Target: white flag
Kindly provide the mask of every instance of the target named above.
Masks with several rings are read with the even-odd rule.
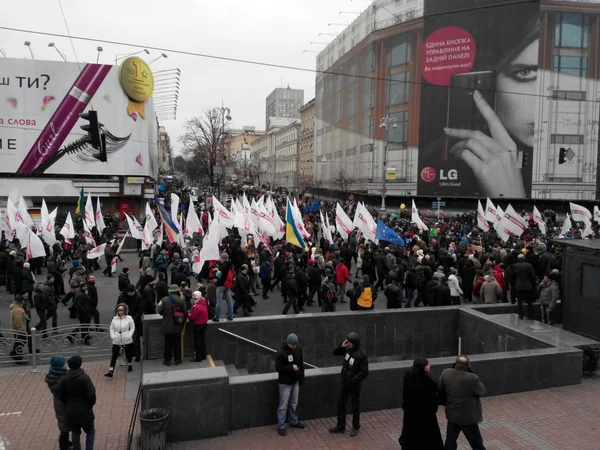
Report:
[[[85,220],[83,220],[82,223],[84,231],[84,236],[86,243],[95,247],[97,245],[90,230],[87,225]]]
[[[485,212],[483,209],[481,202],[478,200],[477,222],[478,226],[481,230],[485,232],[489,231],[489,224],[486,218]]]
[[[43,224],[41,232],[44,239],[50,246],[54,245],[57,241],[55,231],[55,222],[57,214],[58,208],[55,208],[52,212],[48,214],[48,217],[45,223]]]
[[[424,223],[420,217],[417,209],[416,206],[414,199],[412,200],[411,221],[411,222],[417,225],[419,229],[424,231],[428,231],[430,229]]]
[[[64,236],[65,239],[71,239],[75,237],[74,227],[73,225],[72,218],[70,214],[70,212],[68,212],[67,216],[62,229],[61,228],[60,234]]]
[[[14,205],[18,208],[15,215],[15,223],[21,223],[29,229],[34,223],[33,219],[29,216],[27,205],[23,197],[21,195],[18,205]]]
[[[298,206],[296,198],[294,196],[294,201],[292,205],[292,211],[295,222],[298,229],[303,237],[304,238],[309,238],[310,234],[306,228],[304,224],[300,210]]]
[[[541,232],[544,237],[546,234],[546,225],[544,221],[542,216],[536,206],[534,206],[533,213],[533,217],[535,222],[538,226]]]
[[[266,209],[264,204],[258,205],[259,211],[259,217],[258,219],[259,229],[263,231],[268,236],[274,237],[278,232],[276,227],[272,218]]]
[[[585,225],[585,227],[583,231],[581,232],[581,236],[582,238],[586,238],[586,237],[594,234],[592,228],[592,224],[589,220],[585,220],[587,221],[584,221]]]
[[[91,230],[96,226],[95,221],[95,215],[92,202],[91,195],[89,192],[87,197],[85,206],[84,215],[84,220],[89,230]]]
[[[150,222],[150,227],[153,232],[158,226],[155,216],[148,202],[146,202],[145,215],[145,220],[146,222]]]
[[[329,244],[333,244],[333,238],[331,232],[331,231],[328,225],[325,221],[321,210],[318,212],[320,213],[320,217],[321,227],[323,231],[323,234],[326,239],[329,243]]]
[[[344,240],[347,240],[353,229],[354,228],[352,222],[348,216],[344,211],[338,202],[336,205],[336,226],[337,232],[341,235]]]
[[[42,242],[38,236],[29,229],[28,231],[28,235],[25,242],[27,242],[27,250],[26,254],[28,260],[39,257],[45,257],[46,253]]]
[[[9,197],[7,200],[7,206],[5,218],[5,236],[9,243],[14,239],[15,230],[14,221],[14,212],[17,210]]]
[[[126,239],[129,235],[129,230],[122,239],[120,243],[115,254],[118,255],[122,249],[124,245]]]
[[[276,207],[274,207],[272,216],[275,224],[277,228],[277,234],[273,237],[276,239],[281,239],[285,236],[286,230],[286,225],[282,220],[279,215]]]
[[[117,272],[117,262],[118,258],[116,256],[112,258],[110,265],[111,269],[111,273],[113,274]]]
[[[504,213],[504,217],[500,220],[500,224],[504,230],[509,232],[514,235],[518,237],[522,235],[522,234],[528,226],[522,217],[518,214],[516,212],[513,207],[509,204],[505,212]]]
[[[141,243],[141,250],[145,250],[149,249],[153,242],[154,238],[152,231],[151,229],[150,231],[150,225],[147,221],[143,229]]]
[[[356,210],[353,224],[353,228],[358,228],[363,234],[366,239],[370,240],[375,243],[376,227],[373,219],[371,215],[365,207],[360,203],[359,203]]]
[[[134,238],[137,239],[143,239],[143,228],[139,223],[135,217],[131,217],[127,214],[125,213],[127,220],[129,228],[129,231]]]
[[[108,244],[104,243],[88,251],[86,257],[88,259],[93,259],[98,258],[104,255],[106,245]]]
[[[570,202],[570,206],[571,214],[572,219],[576,221],[585,223],[590,222],[594,219],[590,211],[586,208],[580,205]]]
[[[251,214],[250,213],[251,206],[246,196],[245,191],[242,197],[242,205],[244,209],[244,213],[247,215]]]
[[[492,222],[492,225],[493,224],[497,223],[499,219],[497,217],[497,209],[489,198],[487,198],[486,203],[485,217],[487,221]]]
[[[569,214],[567,214],[561,230],[561,235],[565,236],[572,228],[572,224],[571,221]]]
[[[234,216],[226,207],[221,204],[217,198],[213,196],[213,206],[215,211],[215,215],[218,215],[221,225],[227,228],[233,228],[235,223]]]
[[[203,241],[203,244],[192,266],[192,271],[197,274],[200,273],[206,261],[217,260],[220,258],[218,241],[219,243],[219,219],[216,215],[215,218],[211,223]]]
[[[253,198],[250,207],[250,222],[256,227],[258,227],[259,212],[257,203]]]
[[[600,210],[598,206],[596,205],[593,210],[594,211],[593,216],[594,214],[594,221],[598,223],[600,223]]]
[[[171,200],[171,217],[172,221],[176,224],[178,223],[178,217],[177,219],[179,208],[180,200],[179,196],[173,193],[172,192],[170,196]]]
[[[101,209],[100,199],[98,195],[97,200],[97,205],[96,209],[95,218],[96,226],[98,233],[102,234],[102,233],[106,227],[103,217]]]
[[[193,201],[190,194],[190,199],[188,211],[186,221],[186,225],[184,231],[185,235],[192,237],[194,233],[198,233],[203,234],[202,226],[197,214],[195,208]]]

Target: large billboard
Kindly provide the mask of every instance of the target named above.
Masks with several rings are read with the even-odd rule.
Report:
[[[423,85],[421,95],[418,195],[523,198],[531,194],[532,178],[532,166],[537,98],[537,78],[540,5],[537,1],[517,2],[510,0],[455,0],[449,1],[425,0],[424,36],[421,71]]]
[[[145,176],[156,178],[158,169],[157,152],[157,124],[151,96],[152,86],[148,82],[153,78],[145,63],[137,58],[130,58],[121,66],[0,58],[0,173],[31,175],[102,175]],[[86,134],[79,126],[88,123],[78,116],[92,109],[96,111],[106,139],[107,162],[98,161],[98,151],[82,140]]]

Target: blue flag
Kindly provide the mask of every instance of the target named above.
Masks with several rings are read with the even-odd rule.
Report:
[[[386,225],[380,220],[377,220],[376,239],[400,246],[404,246],[405,242],[398,234]]]

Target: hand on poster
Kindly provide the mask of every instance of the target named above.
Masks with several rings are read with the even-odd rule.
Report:
[[[480,131],[446,128],[444,130],[447,136],[462,139],[450,149],[450,154],[462,160],[469,165],[483,190],[483,196],[502,196],[508,198],[521,198],[526,196],[521,170],[518,166],[517,158],[518,154],[517,147],[497,115],[476,89],[473,96],[475,104],[487,123],[492,136],[491,138]]]

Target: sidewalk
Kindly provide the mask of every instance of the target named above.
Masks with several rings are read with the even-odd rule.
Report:
[[[0,371],[0,450],[58,450],[58,430],[52,403],[52,396],[44,380],[48,366],[40,366],[40,373],[30,373],[29,368],[19,369],[7,369]],[[99,450],[122,450],[126,448],[128,429],[135,401],[126,399],[125,391],[127,371],[122,367],[117,368],[114,378],[108,379],[103,376],[107,369],[109,362],[84,362],[82,368],[90,377],[96,388],[97,402],[94,409],[96,433],[95,448]],[[134,369],[141,370],[138,363]]]

